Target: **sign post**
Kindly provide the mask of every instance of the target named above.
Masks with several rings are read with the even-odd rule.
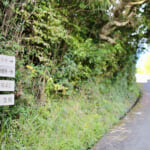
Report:
[[[4,77],[15,78],[15,57],[13,56],[0,55],[0,77]],[[0,92],[11,92],[15,91],[15,82],[11,80],[0,80]],[[14,105],[14,96],[15,98],[14,94],[0,94],[0,106],[10,105]]]

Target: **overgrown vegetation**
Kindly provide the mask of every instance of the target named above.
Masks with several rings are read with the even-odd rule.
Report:
[[[25,92],[22,88],[31,89],[32,86],[34,90],[28,90],[27,92],[35,95],[39,100],[46,89],[47,96],[54,92],[58,93],[58,91],[63,92],[63,94],[67,94],[71,93],[74,87],[78,88],[80,83],[84,80],[95,78],[101,78],[101,81],[106,80],[116,80],[118,75],[126,73],[127,75],[127,80],[132,82],[132,78],[134,73],[134,68],[136,60],[136,54],[140,37],[143,37],[145,33],[141,32],[144,27],[139,29],[140,34],[136,35],[132,35],[141,23],[141,19],[137,16],[134,15],[130,16],[132,11],[139,6],[139,3],[131,4],[124,1],[124,5],[132,5],[130,11],[123,7],[121,2],[121,9],[127,12],[123,17],[121,13],[116,16],[114,15],[117,13],[119,5],[114,2],[106,1],[102,1],[100,2],[96,0],[92,1],[50,1],[52,0],[43,1],[37,0],[33,2],[29,0],[24,1],[6,0],[2,0],[0,4],[1,8],[1,24],[1,53],[15,55],[18,61],[17,64],[18,71],[16,80],[19,81],[17,88]],[[117,8],[117,10],[109,9],[112,5]],[[105,30],[109,30],[113,30],[106,35]],[[26,80],[22,80],[24,74],[28,74],[25,78]],[[110,38],[112,38],[117,41],[110,42]],[[129,23],[118,24],[124,21]],[[111,13],[115,13],[114,14],[111,18]],[[138,10],[137,13],[143,13]],[[31,84],[27,82],[31,80]],[[134,21],[136,17],[136,22]]]
[[[91,148],[97,141],[100,138],[112,127],[112,125],[117,123],[119,119],[127,110],[130,105],[134,102],[137,97],[139,93],[135,86],[127,90],[127,83],[123,81],[121,86],[119,82],[112,87],[107,85],[107,90],[104,85],[94,84],[93,82],[89,82],[83,85],[80,91],[73,96],[71,96],[68,98],[62,98],[60,102],[58,99],[51,98],[45,105],[36,104],[32,98],[28,99],[28,105],[18,105],[9,109],[5,108],[1,117],[3,116],[3,120],[5,120],[1,129],[0,140],[1,138],[1,149],[14,150],[26,149],[31,150],[86,150]],[[19,113],[19,119],[15,117],[12,120],[12,115],[16,115],[12,112]],[[4,130],[6,126],[9,130]],[[103,90],[103,93],[99,92]]]
[[[16,105],[11,107],[4,107],[0,108],[1,114],[1,145],[2,149],[34,149],[38,147],[41,149],[85,149],[89,147],[101,136],[102,136],[109,127],[118,120],[119,115],[124,112],[128,102],[127,95],[133,95],[138,90],[133,90],[135,77],[135,65],[138,53],[142,51],[142,41],[148,41],[148,37],[150,29],[149,10],[149,1],[145,0],[140,1],[122,0],[118,3],[114,0],[83,0],[47,0],[43,1],[39,0],[0,0],[0,53],[10,55],[15,55],[17,60],[16,67]],[[53,140],[53,145],[45,144]],[[87,87],[84,91],[81,85],[86,82],[83,86]],[[87,123],[87,129],[82,126]],[[105,123],[105,115],[108,117]],[[91,90],[94,86],[95,91]],[[95,119],[93,115],[97,116]]]

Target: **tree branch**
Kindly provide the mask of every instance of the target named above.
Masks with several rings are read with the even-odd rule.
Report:
[[[144,3],[149,0],[143,0],[135,2],[130,2],[130,3],[125,0],[121,0],[119,4],[120,5],[115,6],[115,9],[111,12],[114,14],[111,20],[102,27],[100,32],[99,35],[101,39],[106,40],[110,43],[113,44],[117,43],[115,42],[115,38],[109,37],[109,36],[113,30],[114,31],[117,27],[122,27],[128,25],[131,21],[133,17],[136,13],[136,8],[132,6],[139,5],[140,5]],[[126,17],[126,21],[121,21],[121,16],[124,16],[125,19]],[[125,16],[123,13],[125,11],[127,12]]]
[[[147,1],[149,0],[141,0],[143,1],[134,2],[130,2],[129,5],[131,6],[136,5],[140,5],[146,2]]]
[[[107,36],[104,34],[99,34],[100,38],[107,41],[112,44],[116,44],[116,43],[115,39],[112,38]]]

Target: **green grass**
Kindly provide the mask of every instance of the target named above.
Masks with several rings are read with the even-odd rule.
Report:
[[[128,91],[125,86],[121,86],[115,85],[112,87],[103,87],[102,85],[91,83],[87,83],[89,84],[84,85],[81,90],[74,95],[67,98],[62,98],[58,100],[53,98],[43,105],[41,104],[35,104],[32,99],[27,100],[28,103],[25,105],[21,104],[11,108],[14,112],[16,109],[16,113],[14,116],[19,113],[19,117],[12,117],[11,115],[5,116],[2,123],[0,136],[1,142],[1,150],[86,150],[91,148],[111,127],[119,121],[119,117],[123,115],[136,97],[138,96],[138,91],[136,87],[132,87]],[[10,111],[8,107],[6,107],[5,113]],[[130,91],[130,93],[127,92]]]

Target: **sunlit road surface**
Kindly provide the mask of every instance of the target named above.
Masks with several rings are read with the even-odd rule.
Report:
[[[106,135],[104,136],[92,150],[150,150],[150,82],[146,83],[143,83],[143,95],[140,101],[128,115]]]
[[[136,77],[136,82],[139,83],[145,83],[150,82],[150,75],[137,74],[135,75]]]

